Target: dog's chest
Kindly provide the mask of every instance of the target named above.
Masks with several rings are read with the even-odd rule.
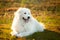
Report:
[[[35,30],[35,26],[34,22],[30,22],[23,25],[23,26],[26,32],[27,31],[34,31]]]
[[[19,23],[16,28],[16,31],[19,32],[31,31],[32,31],[36,30],[35,25],[36,24],[32,21],[33,22],[23,23]]]

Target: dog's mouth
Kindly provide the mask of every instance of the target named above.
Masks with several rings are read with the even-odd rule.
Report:
[[[26,20],[24,17],[22,19],[26,22],[28,22],[30,18],[29,16]]]

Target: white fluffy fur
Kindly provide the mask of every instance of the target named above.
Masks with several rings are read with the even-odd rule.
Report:
[[[31,14],[31,13],[30,9],[26,8],[20,8],[14,13],[14,17],[11,29],[12,29],[12,32],[11,33],[13,37],[14,35],[18,37],[23,37],[28,36],[36,32],[40,32],[44,31],[44,25],[41,23],[40,23],[35,19],[33,17]],[[28,19],[26,23],[22,18],[23,16],[26,20],[29,15],[30,17],[29,21]],[[25,13],[27,14],[24,14]]]

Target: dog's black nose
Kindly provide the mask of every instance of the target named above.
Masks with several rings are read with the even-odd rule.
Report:
[[[28,20],[30,18],[28,15]]]

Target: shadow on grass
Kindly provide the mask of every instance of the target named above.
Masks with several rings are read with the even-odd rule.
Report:
[[[28,40],[60,40],[60,34],[52,31],[46,30],[44,32],[40,32],[34,33],[34,34],[27,37],[25,38]]]

